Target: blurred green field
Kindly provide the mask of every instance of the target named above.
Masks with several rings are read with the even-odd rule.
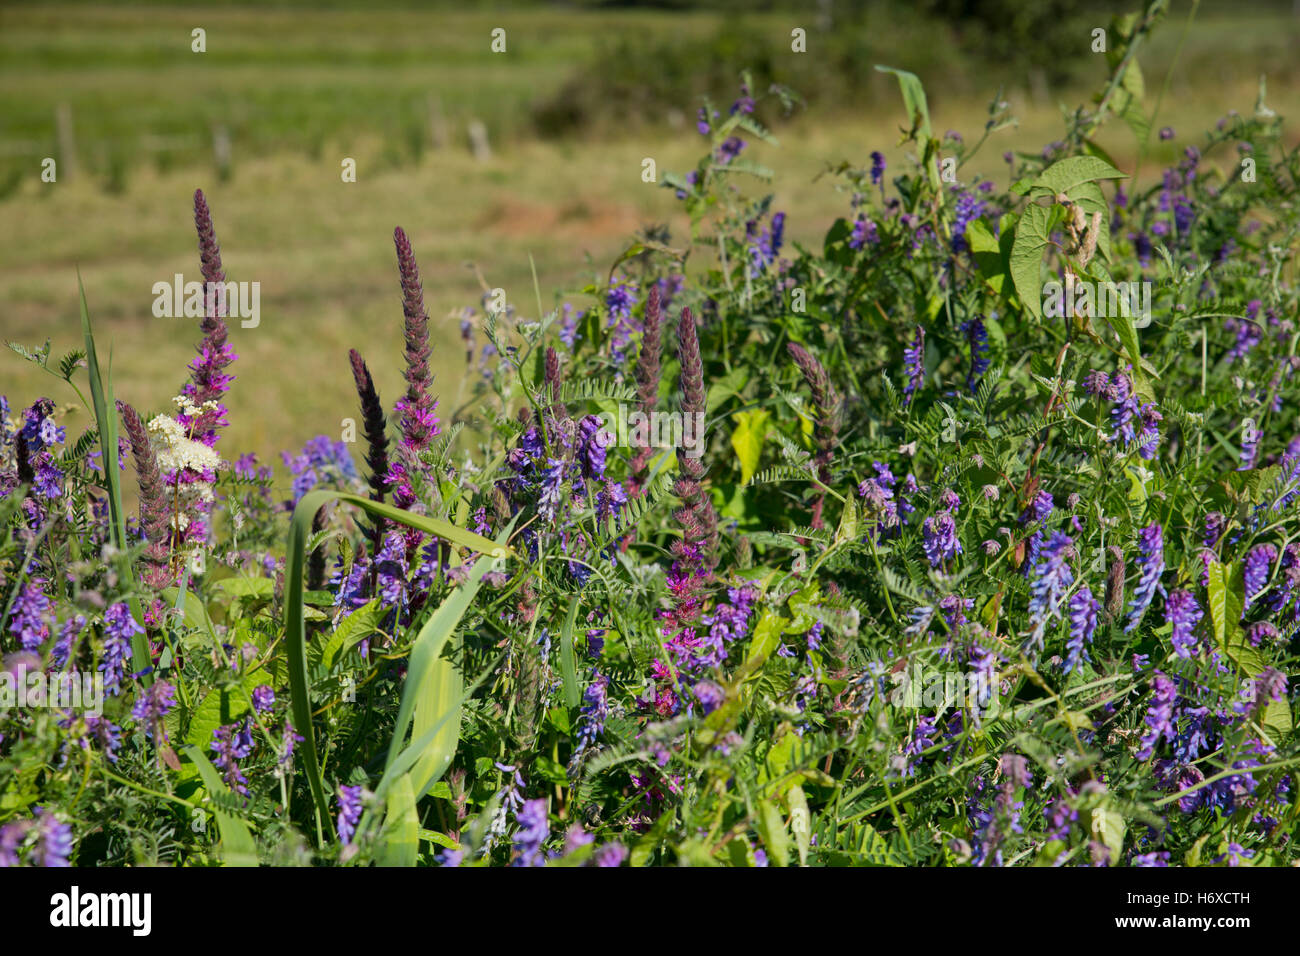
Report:
[[[537,313],[529,257],[535,261],[545,306],[604,271],[640,225],[665,222],[679,240],[687,226],[670,191],[641,181],[641,160],[653,156],[661,172],[692,166],[702,143],[687,121],[556,142],[540,142],[528,133],[528,106],[555,91],[595,47],[620,31],[670,36],[715,30],[718,14],[539,10],[507,13],[218,9],[43,5],[0,9],[0,158],[21,170],[0,208],[0,337],[33,346],[51,338],[56,354],[79,345],[75,270],[81,269],[92,312],[113,362],[118,394],[143,409],[162,410],[178,389],[198,336],[194,320],[152,317],[152,283],[198,272],[190,199],[196,186],[208,192],[230,279],[260,281],[262,321],[257,329],[231,328],[237,362],[227,454],[256,450],[264,460],[321,432],[335,434],[356,405],[345,358],[349,346],[364,351],[386,402],[398,396],[402,313],[391,236],[395,224],[408,229],[419,258],[439,341],[435,362],[445,410],[456,406],[469,381],[454,312],[478,303],[480,284],[470,262],[526,316]],[[1149,176],[1230,109],[1252,110],[1259,72],[1270,74],[1269,105],[1283,115],[1297,113],[1296,18],[1274,13],[1232,16],[1217,7],[1194,23],[1156,125],[1176,127],[1178,139],[1156,147],[1144,168]],[[799,117],[777,128],[781,148],[753,147],[754,157],[777,171],[776,192],[791,238],[815,242],[849,203],[826,179],[814,181],[826,162],[862,161],[877,148],[898,168],[898,129],[905,121],[896,89],[885,83],[878,97]],[[1022,125],[996,135],[964,173],[1006,176],[1003,150],[1036,150],[1060,136],[1059,103],[1073,106],[1083,94],[1069,89],[1046,99],[1013,86],[1005,93]],[[994,88],[975,71],[931,97],[935,123],[976,141]],[[55,110],[70,105],[82,174],[40,183],[39,158],[56,154]],[[12,354],[0,373],[0,393],[25,404],[41,393],[68,400],[57,383]],[[1183,29],[1177,6],[1144,62],[1153,100]],[[474,115],[490,125],[496,155],[481,163],[468,154],[463,123]],[[223,181],[210,157],[212,124],[230,128],[233,174]],[[429,95],[438,96],[453,134],[443,149],[431,150]],[[1131,133],[1116,125],[1099,138],[1122,164],[1135,156]],[[508,55],[489,53],[489,31],[498,24],[508,28]],[[208,54],[189,52],[191,27],[207,28]],[[357,159],[358,182],[340,182],[341,158]],[[907,49],[892,64],[909,67]]]

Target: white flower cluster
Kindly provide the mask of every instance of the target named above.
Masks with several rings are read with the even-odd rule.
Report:
[[[189,437],[183,424],[174,418],[160,414],[147,423],[160,470],[174,480],[186,469],[195,474],[215,473],[221,465],[221,459],[214,449]],[[175,480],[176,491],[181,497],[173,516],[173,525],[177,531],[184,531],[190,523],[190,513],[214,501],[213,484],[205,481],[184,482]],[[186,396],[179,396],[174,400],[184,414],[193,417],[204,409],[194,406]],[[204,403],[206,407],[216,403]]]

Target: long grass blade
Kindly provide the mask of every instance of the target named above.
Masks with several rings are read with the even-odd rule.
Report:
[[[128,543],[118,467],[118,423],[110,376],[107,381],[102,377],[83,284],[78,270],[80,313],[86,355],[87,369],[101,452],[101,459],[110,512],[110,529],[119,555],[116,563],[125,582],[134,581],[134,574],[126,551]],[[132,637],[132,668],[146,686],[153,682],[152,657],[146,632]],[[138,599],[133,596],[128,602],[136,622],[143,624],[143,612]]]
[[[292,720],[296,732],[303,737],[301,752],[315,808],[318,844],[324,841],[323,821],[329,818],[328,807],[312,726],[308,674],[306,627],[303,598],[307,546],[313,518],[322,506],[333,500],[348,502],[375,516],[385,517],[397,523],[428,532],[492,558],[512,556],[514,552],[503,543],[507,532],[503,532],[502,543],[495,542],[445,521],[418,515],[350,493],[325,490],[307,492],[298,503],[290,522],[286,559],[285,619]],[[394,739],[404,738],[414,707],[414,696],[408,705],[405,687],[401,714],[407,723],[400,723]],[[471,574],[475,586],[491,562],[480,560]],[[411,673],[420,673],[413,658]]]
[[[401,776],[395,783],[389,793],[379,859],[380,865],[396,867],[414,867],[418,860],[419,838],[420,829],[417,808],[417,801],[408,775]]]

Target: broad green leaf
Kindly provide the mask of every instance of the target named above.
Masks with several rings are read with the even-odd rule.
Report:
[[[213,741],[213,732],[221,726],[237,722],[251,712],[250,694],[261,681],[256,675],[247,674],[241,684],[213,688],[206,693],[194,709],[188,725],[185,740],[189,744],[206,750]]]
[[[761,668],[762,665],[779,646],[781,637],[790,620],[770,609],[765,611],[754,629],[747,654],[746,665],[755,669]]]
[[[767,429],[767,421],[771,413],[762,409],[738,412],[731,417],[737,422],[731,434],[731,443],[741,467],[741,484],[747,483],[757,471],[760,462]]]
[[[1240,622],[1244,607],[1244,571],[1240,562],[1232,562],[1226,565],[1212,559],[1207,569],[1207,588],[1209,609],[1213,626],[1215,641],[1220,650],[1232,656],[1232,646],[1239,643],[1237,637],[1240,631]]]
[[[1053,196],[1064,194],[1072,199],[1076,198],[1073,191],[1082,184],[1102,179],[1127,178],[1127,175],[1096,156],[1084,155],[1065,158],[1048,167],[1034,182],[1030,195],[1043,189]]]
[[[1042,291],[1041,268],[1044,253],[1050,242],[1051,209],[1031,202],[1018,222],[1011,252],[1010,270],[1017,294],[1025,311],[1041,321],[1042,317]]]
[[[224,579],[215,583],[213,587],[234,598],[271,598],[274,593],[274,581],[269,578],[263,577],[255,578],[251,577],[237,576]]]
[[[1285,696],[1282,700],[1271,701],[1266,705],[1260,722],[1272,735],[1275,743],[1279,743],[1285,738],[1289,736],[1293,728],[1293,721],[1290,703]]]

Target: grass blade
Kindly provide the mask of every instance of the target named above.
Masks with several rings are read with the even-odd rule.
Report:
[[[413,646],[387,762],[390,766],[401,750],[409,726],[415,739],[421,739],[434,725],[442,728],[422,754],[411,774],[417,798],[422,797],[450,764],[459,738],[460,678],[453,661],[443,658],[442,650],[453,637],[461,619],[477,593],[482,577],[491,566],[492,559],[484,557],[476,562],[465,582],[448,596],[421,630]]]
[[[573,635],[579,604],[578,595],[573,595],[569,610],[561,636],[561,668],[564,692],[567,706],[572,709],[577,707],[581,701],[577,683]]]
[[[212,811],[221,835],[223,865],[234,866],[258,866],[256,844],[245,822],[241,819],[214,807]],[[204,785],[212,795],[231,794],[207,757],[196,746],[188,745],[182,749],[197,768]]]
[[[101,464],[104,474],[110,512],[110,527],[114,544],[119,551],[119,572],[126,583],[136,579],[126,552],[128,543],[118,467],[118,424],[116,407],[113,396],[111,376],[106,382],[101,374],[84,287],[78,270],[80,315],[86,354],[87,370],[101,452]],[[132,668],[146,686],[153,682],[152,659],[147,634],[142,632],[132,637]],[[143,612],[137,598],[133,597],[128,602],[137,623],[143,624]]]
[[[397,523],[428,532],[491,557],[505,557],[514,554],[509,547],[472,533],[449,522],[418,515],[350,493],[316,489],[304,495],[295,508],[290,524],[286,558],[285,618],[292,721],[296,732],[303,737],[301,750],[315,809],[318,844],[323,842],[323,821],[329,818],[328,808],[311,721],[305,620],[303,599],[306,549],[314,516],[324,504],[336,500],[351,503],[370,514],[387,518]],[[480,560],[471,574],[476,589],[478,580],[491,562]],[[402,705],[404,718],[409,723],[415,699],[408,703],[405,688]],[[404,737],[407,724],[400,723],[394,740]],[[413,659],[411,673],[419,673]]]
[[[379,856],[379,865],[397,867],[414,867],[418,861],[419,821],[416,806],[417,802],[410,780],[410,775],[403,775],[394,784],[388,797],[384,827],[381,839],[382,847]]]

